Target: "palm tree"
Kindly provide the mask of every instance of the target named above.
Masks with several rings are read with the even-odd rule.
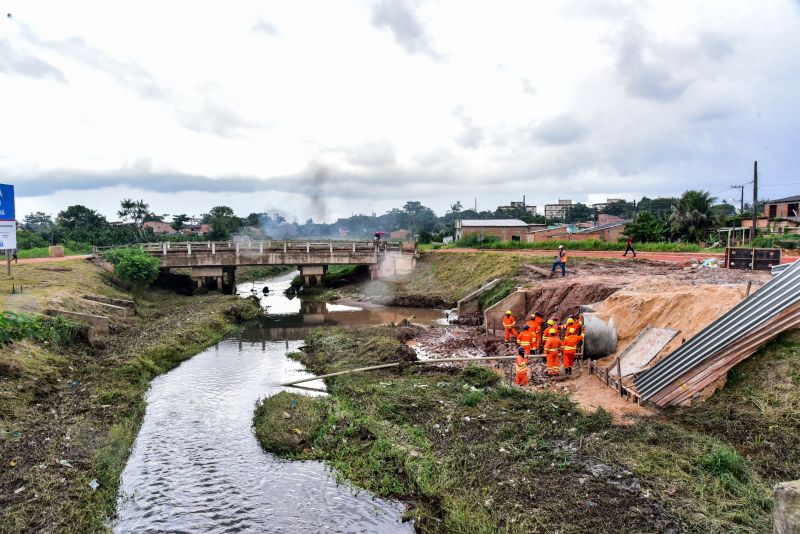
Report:
[[[711,207],[715,199],[709,192],[701,190],[689,190],[673,203],[672,210],[669,219],[671,232],[674,237],[692,242],[697,242],[707,237],[709,231],[714,225],[714,218]]]

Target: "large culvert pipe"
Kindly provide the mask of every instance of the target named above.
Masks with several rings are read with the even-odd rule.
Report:
[[[617,335],[616,328],[612,319],[606,322],[599,318],[596,313],[588,312],[583,312],[585,334],[584,343],[584,358],[596,359],[604,357],[615,352],[617,343]]]

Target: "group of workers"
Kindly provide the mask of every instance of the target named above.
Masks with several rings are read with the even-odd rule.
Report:
[[[503,320],[505,343],[514,340],[518,345],[518,355],[516,359],[516,385],[528,385],[528,374],[529,356],[534,355],[541,355],[546,363],[548,377],[555,377],[560,375],[561,363],[560,352],[563,356],[564,373],[571,376],[576,354],[584,338],[584,330],[582,318],[578,314],[577,319],[569,317],[564,324],[558,325],[554,319],[550,319],[545,323],[541,315],[537,312],[532,313],[527,321],[518,332],[515,318],[510,310],[505,313]]]

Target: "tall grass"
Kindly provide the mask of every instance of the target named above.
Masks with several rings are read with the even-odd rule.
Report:
[[[22,249],[18,250],[18,259],[45,258],[49,256],[49,251],[48,247],[37,247],[29,249]],[[92,249],[91,245],[74,243],[70,246],[64,246],[64,254],[67,256],[78,255],[82,255],[91,253]]]
[[[8,311],[0,312],[0,345],[23,339],[32,339],[38,341],[47,341],[58,347],[64,347],[72,343],[85,333],[87,329],[86,325],[60,317],[53,317],[35,316],[27,314],[18,314]]]
[[[492,236],[484,236],[483,240],[479,241],[478,237],[470,235],[455,242],[450,246],[455,247],[500,250],[557,250],[560,245],[564,245],[567,249],[593,251],[623,251],[626,247],[625,241],[606,242],[594,239],[578,240],[555,240],[536,242],[512,241],[502,241]],[[656,243],[634,243],[634,247],[637,251],[656,252],[723,252],[724,248],[704,248],[697,244],[674,242],[660,242]]]

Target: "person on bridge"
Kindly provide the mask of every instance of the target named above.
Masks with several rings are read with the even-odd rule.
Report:
[[[561,345],[561,341],[555,328],[550,328],[548,332],[549,335],[547,340],[544,345],[544,350],[547,361],[547,372],[548,376],[553,377],[560,374],[559,348]]]
[[[522,329],[522,331],[518,334],[517,338],[517,342],[520,348],[524,350],[524,353],[526,357],[530,354],[536,340],[536,336],[534,331],[526,324]]]
[[[504,341],[508,342],[510,337],[516,338],[518,334],[515,327],[516,323],[511,311],[506,311],[503,319],[504,333]]]
[[[525,355],[522,346],[518,350],[518,354],[516,360],[516,377],[515,384],[517,385],[528,386],[528,361]]]
[[[567,261],[567,255],[563,245],[559,245],[558,254],[556,257],[552,267],[552,273],[556,273],[556,269],[559,265],[561,268],[562,276],[565,276],[565,269]]]
[[[632,252],[634,258],[636,257],[636,253],[632,245],[632,237],[628,236],[626,240],[626,248],[624,253],[623,256],[627,256],[628,251]]]
[[[579,342],[583,339],[583,335],[576,334],[575,328],[569,328],[563,344],[563,363],[566,375],[571,375],[576,352]]]

